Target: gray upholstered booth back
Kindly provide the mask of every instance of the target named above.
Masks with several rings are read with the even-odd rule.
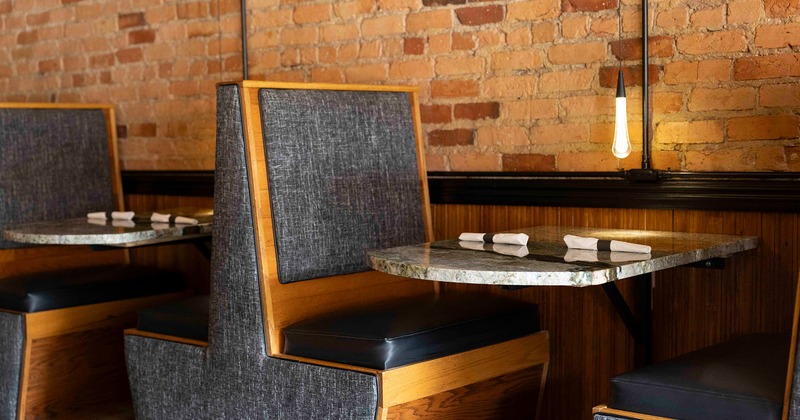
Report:
[[[105,116],[102,110],[72,109],[41,109],[5,108],[0,110],[0,229],[9,224],[46,220],[80,217],[91,211],[110,211],[114,209],[111,172]],[[0,248],[18,247],[22,245],[0,239]]]
[[[222,85],[217,88],[217,131],[212,269],[209,344],[207,348],[132,335],[126,336],[126,354],[137,419],[208,419],[229,418],[312,419],[374,419],[377,406],[377,379],[373,375],[324,367],[267,357],[252,210],[246,161],[240,93],[237,85]]]
[[[279,281],[285,283],[368,270],[366,251],[425,241],[423,205],[410,96],[402,92],[375,92],[261,89],[259,93],[278,263]]]
[[[800,351],[796,351],[794,361],[790,361],[794,366],[793,371],[791,389],[791,394],[789,400],[789,411],[788,416],[790,420],[796,420],[800,419]],[[800,333],[797,338],[798,342],[794,343],[797,346],[796,349],[800,349]]]
[[[22,349],[25,338],[25,329],[23,317],[15,314],[0,312],[0,335],[3,343],[0,347],[0,419],[15,419],[17,412],[17,408],[19,388],[19,378],[22,360]]]

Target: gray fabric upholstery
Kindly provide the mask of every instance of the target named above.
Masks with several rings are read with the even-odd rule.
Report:
[[[0,312],[0,358],[0,419],[11,419],[16,418],[23,344],[25,339],[24,322],[22,315],[4,312]]]
[[[366,251],[425,241],[422,201],[411,105],[408,93],[398,92],[372,92],[264,89],[259,92],[261,106],[270,193],[278,258],[279,281],[285,283],[367,270]]]
[[[375,419],[378,393],[376,376],[270,358],[267,354],[261,305],[254,231],[245,157],[239,91],[236,85],[222,85],[217,90],[217,146],[215,180],[215,211],[212,264],[209,346],[205,348],[134,336],[126,337],[126,354],[137,419],[264,418],[287,419]]]
[[[8,224],[36,221],[80,217],[91,211],[110,211],[114,209],[105,114],[100,110],[62,109],[17,109],[0,109],[0,231]],[[20,247],[24,245],[0,239],[0,248]]]

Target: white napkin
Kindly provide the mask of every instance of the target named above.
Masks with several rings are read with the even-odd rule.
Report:
[[[177,224],[189,224],[194,225],[198,224],[198,219],[190,218],[182,216],[174,216],[174,217],[170,214],[161,214],[154,211],[150,219],[151,222],[162,223],[168,223],[173,222]]]
[[[621,252],[642,253],[651,253],[651,247],[646,245],[637,244],[620,241],[612,240],[611,241],[588,237],[580,237],[572,235],[565,235],[564,240],[568,248],[595,250],[617,251]]]
[[[491,251],[501,254],[517,257],[524,257],[528,255],[528,248],[524,245],[496,244],[496,243],[492,244]],[[459,241],[459,246],[460,246],[466,249],[481,251],[489,251],[484,247],[484,243],[475,241]]]
[[[577,261],[582,262],[598,262],[599,260],[598,251],[581,249],[568,249],[564,257],[564,262],[573,262]],[[620,252],[611,251],[607,253],[608,257],[611,262],[626,262],[646,260],[650,258],[649,254],[642,253]]]
[[[135,227],[135,223],[131,220],[127,220],[115,219],[116,220],[112,220],[111,225],[114,227],[120,227],[131,228]]]
[[[523,233],[500,233],[496,234],[486,233],[463,233],[459,236],[459,240],[464,241],[471,241],[500,244],[521,245],[527,245],[529,237]]]
[[[120,212],[122,211],[113,211],[111,212],[96,212],[88,213],[87,216],[88,219],[106,220],[131,220],[135,217],[135,213],[131,211]]]

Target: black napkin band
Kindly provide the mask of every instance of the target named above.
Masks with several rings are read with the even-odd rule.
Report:
[[[611,241],[609,240],[600,240],[598,239],[596,246],[597,250],[600,251],[611,251]]]
[[[493,240],[493,238],[494,234],[490,233],[486,233],[485,235],[484,233],[483,242],[486,243],[494,243]]]

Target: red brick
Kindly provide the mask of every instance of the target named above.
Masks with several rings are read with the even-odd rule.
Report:
[[[31,26],[44,25],[50,21],[50,12],[41,12],[43,13],[29,14],[26,17],[26,23]]]
[[[696,88],[691,92],[688,105],[689,111],[733,110],[742,110],[753,109],[755,106],[755,92],[753,88],[745,87],[739,88],[718,88],[714,89],[700,88]]]
[[[759,90],[759,101],[761,106],[768,107],[800,107],[800,84],[794,83],[789,84],[763,85]]]
[[[800,146],[786,146],[785,149],[785,155],[788,166],[788,171],[800,172]]]
[[[453,171],[499,171],[501,167],[500,155],[495,153],[477,152],[472,153],[457,153],[451,154],[449,158],[450,164],[450,169]]]
[[[570,70],[554,71],[542,74],[540,86],[543,92],[556,92],[582,90],[590,89],[595,78],[595,74],[593,70],[587,69],[579,69],[577,70]]]
[[[767,16],[778,18],[794,16],[800,11],[800,0],[764,0],[764,8],[767,12]]]
[[[81,87],[86,86],[87,82],[86,80],[86,76],[82,74],[76,74],[72,75],[72,86],[75,87]]]
[[[664,70],[665,77],[664,82],[668,84],[712,83],[726,82],[730,80],[731,60],[714,60],[709,59],[698,61],[677,61],[666,64]]]
[[[494,98],[495,97],[516,97],[531,96],[536,93],[536,86],[538,78],[534,75],[528,75],[524,76],[493,77],[484,80],[483,92],[486,97]]]
[[[542,67],[542,60],[539,51],[522,50],[524,51],[502,51],[491,54],[491,67],[495,70],[523,70]]]
[[[703,121],[662,121],[656,127],[654,139],[660,144],[711,143],[719,143],[723,142],[723,126],[721,121],[717,120],[705,120]]]
[[[178,2],[176,6],[177,17],[180,19],[195,19],[207,17],[209,15],[208,2]]]
[[[604,61],[606,57],[606,44],[603,42],[588,42],[590,43],[566,44],[560,44],[550,47],[548,51],[548,56],[551,62],[555,64],[570,64],[591,63],[599,61]]]
[[[11,12],[12,10],[12,1],[10,0],[6,0],[4,1],[0,1],[0,14],[7,14]]]
[[[38,41],[38,30],[33,30],[31,31],[26,31],[20,32],[17,36],[16,42],[19,44],[30,44],[34,43]]]
[[[616,41],[610,41],[611,51],[616,58],[622,60],[640,60],[642,57],[642,44],[640,38],[633,38],[629,39],[625,39],[620,42]],[[673,48],[673,37],[669,36],[653,36],[648,39],[649,57],[657,57],[661,58],[668,57],[672,57],[674,53]]]
[[[473,145],[475,140],[475,132],[471,129],[454,129],[450,130],[433,130],[428,135],[428,145],[432,147],[466,146]]]
[[[113,54],[103,54],[99,55],[91,56],[89,61],[90,67],[94,68],[103,67],[109,67],[113,65],[115,59]]]
[[[438,10],[418,12],[414,12],[408,15],[406,21],[406,31],[410,33],[421,32],[430,32],[431,30],[442,29],[451,29],[453,25],[452,11],[448,9],[440,9]]]
[[[502,157],[502,170],[512,172],[528,171],[533,172],[540,171],[555,171],[555,156],[551,155],[537,154],[504,154]]]
[[[116,58],[119,63],[123,64],[125,63],[138,62],[143,60],[143,53],[141,48],[131,48],[120,50],[116,52]]]
[[[566,12],[587,11],[593,12],[610,9],[615,9],[618,7],[617,0],[562,0],[562,11]]]
[[[155,30],[136,30],[132,31],[128,34],[128,43],[131,44],[154,43],[156,36]]]
[[[425,43],[423,38],[408,38],[404,40],[404,53],[410,55],[419,55],[424,53]]]
[[[46,73],[60,71],[61,69],[61,64],[59,59],[52,59],[48,60],[38,61],[38,71],[41,73]]]
[[[495,119],[499,117],[500,111],[500,104],[497,102],[482,102],[484,103],[456,104],[454,107],[454,115],[456,119],[467,119],[471,120],[488,119]]]
[[[518,21],[539,21],[558,17],[561,12],[560,7],[561,0],[529,0],[531,1],[511,2],[507,5],[507,12],[506,19],[511,22]]]
[[[453,50],[472,50],[476,48],[476,45],[474,37],[472,33],[452,33],[452,46]]]
[[[505,8],[500,5],[490,5],[492,6],[478,7],[472,7],[460,8],[455,10],[458,20],[465,25],[475,26],[500,22],[503,20],[505,13]]]
[[[755,40],[755,45],[760,47],[769,48],[780,48],[792,45],[796,45],[800,44],[800,23],[790,23],[783,25],[762,26],[757,28]]]
[[[479,91],[478,82],[471,80],[435,80],[431,82],[431,97],[446,97],[450,98],[461,97],[474,97],[478,95]]]
[[[637,86],[642,86],[642,71],[643,67],[639,64],[634,66],[626,66],[622,68],[626,87]],[[616,88],[617,84],[619,66],[613,66],[611,67],[602,67],[599,74],[600,86],[608,88]],[[653,85],[657,84],[660,78],[659,66],[652,64],[648,66],[648,84]]]
[[[729,119],[727,124],[728,140],[756,140],[779,139],[794,139],[800,137],[800,119],[795,115],[768,115],[764,116],[758,116]]]
[[[548,125],[535,126],[531,128],[530,135],[533,143],[538,144],[576,143],[580,143],[588,141],[589,137],[589,126],[586,124],[554,124]]]
[[[440,105],[421,105],[420,108],[421,119],[422,123],[430,123],[434,124],[439,123],[448,123],[452,121],[451,110],[451,105]]]
[[[118,15],[118,29],[125,29],[133,27],[146,26],[147,24],[144,13],[142,12],[133,13],[123,14]]]
[[[784,154],[784,148],[779,146],[763,146],[761,147],[748,147],[741,149],[687,151],[685,155],[685,170],[692,171],[765,171],[786,170],[786,158]]]
[[[747,51],[747,40],[743,31],[734,30],[732,31],[723,31],[694,33],[683,35],[677,38],[677,47],[678,51],[684,54],[697,55],[712,53],[737,52],[742,52]]]
[[[503,108],[504,117],[513,120],[520,120],[528,122],[532,120],[541,119],[554,118],[558,117],[559,109],[557,99],[531,99],[504,103]]]
[[[800,76],[800,54],[785,54],[781,55],[761,56],[746,57],[737,59],[734,64],[734,80],[752,80],[772,78],[791,77],[795,77]]]
[[[299,24],[324,22],[330,20],[331,14],[331,4],[315,4],[311,5],[297,6],[294,10],[294,22]]]
[[[498,145],[503,147],[504,149],[510,146],[530,146],[529,131],[527,128],[520,126],[504,126],[490,125],[477,128],[476,138],[477,146],[491,146]]]
[[[131,124],[131,135],[139,137],[156,137],[157,133],[157,124],[152,122],[147,122],[145,123]]]

